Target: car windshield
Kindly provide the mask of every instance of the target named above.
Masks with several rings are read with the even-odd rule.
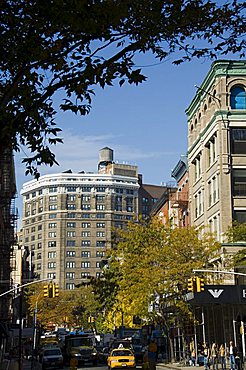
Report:
[[[58,355],[62,354],[61,353],[59,349],[52,349],[44,351],[44,356]]]
[[[117,351],[113,351],[112,356],[130,356],[132,355],[131,351],[127,350],[115,350]]]
[[[86,346],[92,346],[93,344],[92,340],[89,338],[73,338],[75,339],[71,339],[71,344],[73,347]]]

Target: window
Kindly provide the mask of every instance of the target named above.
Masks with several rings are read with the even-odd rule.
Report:
[[[82,240],[81,243],[82,248],[84,246],[90,246],[90,240]]]
[[[82,251],[81,253],[81,257],[84,258],[89,258],[91,255],[90,251]]]
[[[56,256],[56,251],[51,251],[53,252],[48,252],[48,258],[56,258],[57,254]]]
[[[82,213],[81,216],[81,218],[85,219],[89,219],[90,217],[90,213]]]
[[[70,269],[71,268],[75,268],[76,266],[75,262],[73,261],[67,261],[66,264],[66,268]]]
[[[56,195],[54,196],[49,196],[49,200],[50,202],[53,201],[57,201],[57,196]]]
[[[49,193],[53,193],[57,192],[57,187],[50,187],[49,189]]]
[[[96,272],[96,278],[100,278],[102,275],[102,273],[100,272]]]
[[[246,154],[246,128],[232,128],[231,131],[231,140],[232,154]]]
[[[55,279],[56,277],[56,273],[54,272],[50,273],[48,273],[47,276],[48,279]]]
[[[82,231],[81,234],[82,237],[90,237],[90,231]]]
[[[36,192],[34,192],[36,191],[32,192],[32,198],[36,197]]]
[[[208,155],[208,167],[210,167],[214,162],[215,164],[217,154],[216,143],[216,136],[214,136],[208,143],[206,146]]]
[[[48,262],[48,266],[47,264],[48,268],[48,269],[55,268],[56,268],[56,262]]]
[[[84,228],[90,228],[91,226],[91,224],[86,222],[82,222],[81,227]]]
[[[121,194],[123,194],[123,189],[121,188],[115,188],[115,192]]]
[[[49,214],[49,219],[54,219],[58,216],[54,213],[50,213],[52,214]]]
[[[96,216],[96,218],[103,219],[101,218],[105,218],[105,213],[97,213]]]
[[[102,223],[96,223],[96,227],[99,228],[105,228],[105,223],[104,222]]]
[[[40,251],[38,254],[37,252],[37,259],[41,259],[42,257],[42,255]]]
[[[235,86],[234,88],[233,86],[230,92],[230,103],[231,109],[246,109],[246,99],[245,88],[242,86]]]
[[[195,160],[195,180],[198,180],[201,176],[201,158],[199,155]]]
[[[38,195],[42,195],[43,192],[41,188],[38,192]]]
[[[105,256],[105,252],[103,251],[96,251],[96,257],[101,257]]]
[[[31,241],[34,241],[35,239],[35,235],[33,236],[31,236]]]
[[[56,241],[49,241],[48,243],[48,247],[56,247]]]
[[[37,249],[41,249],[42,247],[42,243],[40,241],[37,245]]]
[[[67,186],[66,188],[67,192],[76,192],[76,186]]]
[[[48,235],[49,238],[53,237],[51,238],[56,237],[56,232],[49,232]]]
[[[76,232],[74,231],[67,231],[67,237],[75,237],[76,236]]]
[[[52,204],[50,205],[49,206],[49,210],[57,210],[57,204]]]
[[[75,277],[75,272],[66,272],[66,278],[69,279],[74,279]]]
[[[133,195],[134,193],[135,192],[131,189],[127,189],[126,192],[128,194],[129,194]]]
[[[73,219],[76,218],[76,214],[74,213],[68,213],[67,216],[67,218]]]
[[[69,204],[71,203],[67,204],[67,209],[70,210],[75,210],[76,209],[76,205],[74,204]]]
[[[96,262],[96,268],[100,268],[100,262]]]
[[[96,246],[99,247],[105,247],[106,245],[106,241],[96,241]]]
[[[234,220],[240,223],[246,223],[246,210],[236,210],[238,211],[234,211],[234,217],[233,215]]]
[[[85,261],[81,262],[81,268],[90,268],[90,262],[88,261]]]
[[[37,270],[41,270],[41,263],[37,263]]]
[[[120,214],[115,214],[114,217],[114,219],[121,220],[125,219],[124,218],[124,216]]]
[[[76,226],[76,222],[68,222],[67,225],[68,228],[75,228]]]
[[[87,211],[91,209],[91,205],[89,204],[82,204],[81,209]]]
[[[48,228],[56,228],[57,226],[57,224],[55,223],[49,223],[48,226]]]
[[[106,188],[104,187],[98,186],[100,187],[96,187],[96,192],[105,192],[106,190]]]
[[[97,231],[96,234],[97,237],[105,237],[105,232],[99,231]]]
[[[82,202],[90,202],[91,198],[91,196],[89,195],[82,195]]]
[[[67,240],[67,246],[70,247],[75,247],[76,243],[75,244],[75,240]]]
[[[74,290],[75,288],[75,284],[73,283],[66,283],[66,290]]]
[[[81,278],[84,279],[90,278],[90,273],[88,272],[82,272],[81,274]]]
[[[199,217],[203,212],[203,196],[201,191],[199,191],[199,192],[195,194],[195,218]]]
[[[122,229],[123,229],[123,223],[121,222],[115,222],[114,226],[117,228]]]
[[[208,182],[208,192],[209,198],[208,196],[209,203],[209,207],[215,203],[218,199],[219,197],[218,182],[218,178],[219,177],[215,176]]]
[[[40,225],[38,225],[38,231],[42,230],[42,224]]]
[[[71,194],[67,195],[67,200],[70,201],[75,201],[76,199],[76,195],[72,195]]]
[[[66,256],[69,257],[75,257],[76,256],[76,252],[74,251],[66,251]]]
[[[90,186],[82,186],[81,188],[82,192],[91,192],[92,187]]]
[[[96,210],[103,211],[105,210],[105,205],[103,204],[97,204],[96,206]]]
[[[35,232],[35,227],[31,227],[31,232]]]
[[[97,195],[96,197],[96,201],[99,202],[104,202],[105,200],[105,196],[103,195]]]
[[[233,196],[240,196],[245,197],[246,195],[246,169],[236,169],[234,170],[233,171]]]

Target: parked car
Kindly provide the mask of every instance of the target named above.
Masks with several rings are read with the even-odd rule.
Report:
[[[42,369],[53,368],[63,368],[63,356],[60,348],[58,347],[47,347],[43,349],[41,359]]]
[[[121,348],[117,348],[119,349],[113,349],[110,353],[107,361],[109,369],[120,368],[134,368],[136,367],[136,363],[134,353],[129,349]]]

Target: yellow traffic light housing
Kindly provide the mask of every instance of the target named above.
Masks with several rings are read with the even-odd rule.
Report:
[[[59,295],[59,285],[57,284],[53,284],[53,298],[56,297],[60,296]]]
[[[44,285],[43,290],[43,295],[44,297],[48,297],[49,295],[49,286],[48,285]]]
[[[193,292],[197,291],[196,290],[196,278],[194,277],[192,277],[188,279],[188,291]]]
[[[197,292],[201,292],[204,291],[204,279],[202,278],[196,277],[196,280]]]

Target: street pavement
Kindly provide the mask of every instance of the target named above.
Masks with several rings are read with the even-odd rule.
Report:
[[[41,364],[37,361],[35,361],[23,359],[20,367],[17,359],[11,359],[7,361],[6,361],[3,366],[0,367],[0,370],[42,370],[42,368]],[[157,370],[162,370],[166,369],[175,370],[191,370],[191,366],[183,366],[182,364],[178,363],[164,363],[161,362],[157,363]],[[107,369],[107,366],[101,366],[103,365],[95,367],[96,366],[87,366],[81,367],[81,369],[86,370],[97,370],[95,369],[103,370]],[[137,370],[141,370],[141,365],[137,365]],[[64,366],[64,369],[69,369],[68,367],[66,368]]]

